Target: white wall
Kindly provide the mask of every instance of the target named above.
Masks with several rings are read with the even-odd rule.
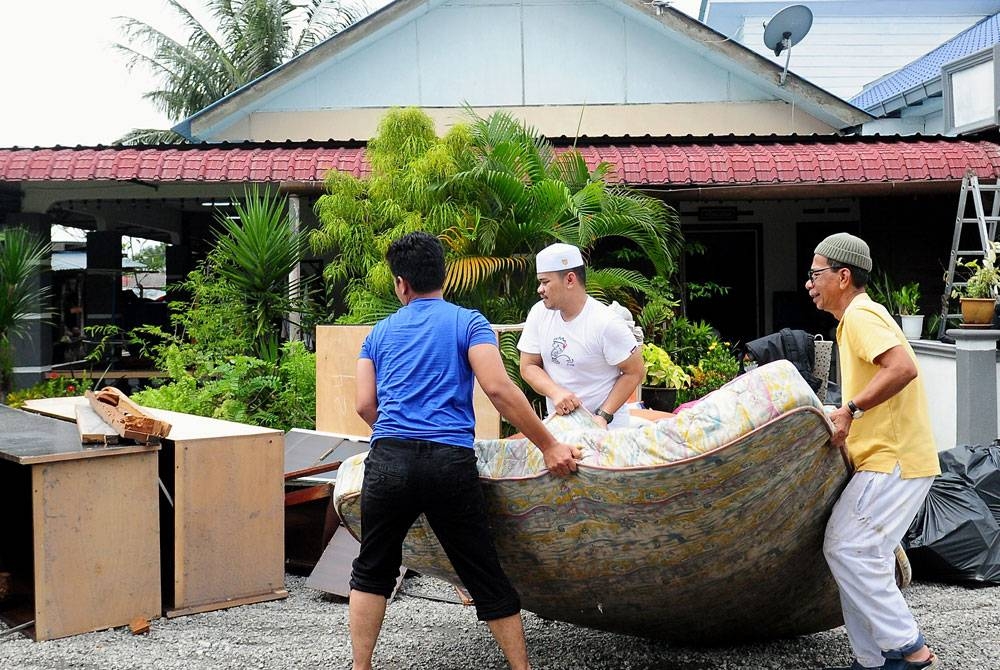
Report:
[[[400,25],[365,48],[334,57],[304,80],[277,92],[256,111],[278,111],[384,107],[411,105],[430,107],[550,105],[575,104],[636,104],[688,102],[776,100],[747,81],[700,56],[683,39],[664,30],[649,17],[630,13],[596,0],[464,0],[444,3]]]
[[[932,50],[980,20],[983,15],[951,16],[816,16],[809,34],[792,49],[790,67],[792,72],[847,100],[861,92],[864,85],[898,69]],[[764,23],[771,17],[762,15],[745,18],[739,36],[742,44],[775,62],[784,64],[786,54],[777,57],[763,45]]]
[[[955,353],[955,346],[934,341],[921,340],[911,343],[917,356],[918,365],[924,384],[928,400],[933,433],[939,452],[956,447],[957,387]],[[997,364],[998,402],[998,418],[997,435],[1000,436],[1000,360]]]

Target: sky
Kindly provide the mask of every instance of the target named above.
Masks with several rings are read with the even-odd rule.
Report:
[[[2,83],[4,94],[0,102],[0,147],[67,146],[109,144],[134,128],[166,128],[172,125],[142,94],[155,87],[155,81],[147,71],[137,68],[130,73],[126,66],[127,58],[111,46],[123,40],[116,17],[127,16],[142,20],[183,42],[185,32],[164,0],[48,0],[44,2],[5,2],[0,23],[0,62],[4,63]],[[676,0],[675,7],[697,17],[700,0]],[[201,0],[182,0],[199,18],[203,18]],[[369,0],[368,7],[382,6],[385,0]]]

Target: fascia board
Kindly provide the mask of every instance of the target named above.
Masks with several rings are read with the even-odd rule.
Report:
[[[690,43],[696,52],[720,67],[744,73],[750,83],[776,98],[799,106],[805,111],[827,124],[839,129],[854,127],[874,119],[871,115],[791,72],[787,75],[784,86],[779,86],[778,81],[783,68],[757,53],[683,13],[670,7],[664,7],[659,15],[646,3],[641,0],[604,0],[610,6],[626,5],[634,15],[642,16],[675,33]]]

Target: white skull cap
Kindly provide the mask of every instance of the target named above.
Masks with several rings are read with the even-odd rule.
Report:
[[[563,243],[555,243],[541,250],[536,257],[536,273],[554,272],[563,271],[583,266],[584,264],[580,250],[575,246]]]

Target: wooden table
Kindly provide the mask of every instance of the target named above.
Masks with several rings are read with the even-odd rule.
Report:
[[[159,617],[161,610],[160,565],[157,476],[159,445],[83,448],[75,425],[0,406],[0,570],[12,573],[12,595],[0,604],[0,614],[12,627],[34,620],[33,636],[40,641],[128,624],[132,619]]]
[[[163,604],[167,618],[286,597],[284,585],[284,501],[283,478],[284,436],[281,431],[163,410],[147,409],[148,414],[171,423],[172,428],[159,453],[159,475],[166,493],[159,507],[162,544]],[[88,402],[83,398],[56,398],[26,401],[25,409],[72,421],[76,405]]]

